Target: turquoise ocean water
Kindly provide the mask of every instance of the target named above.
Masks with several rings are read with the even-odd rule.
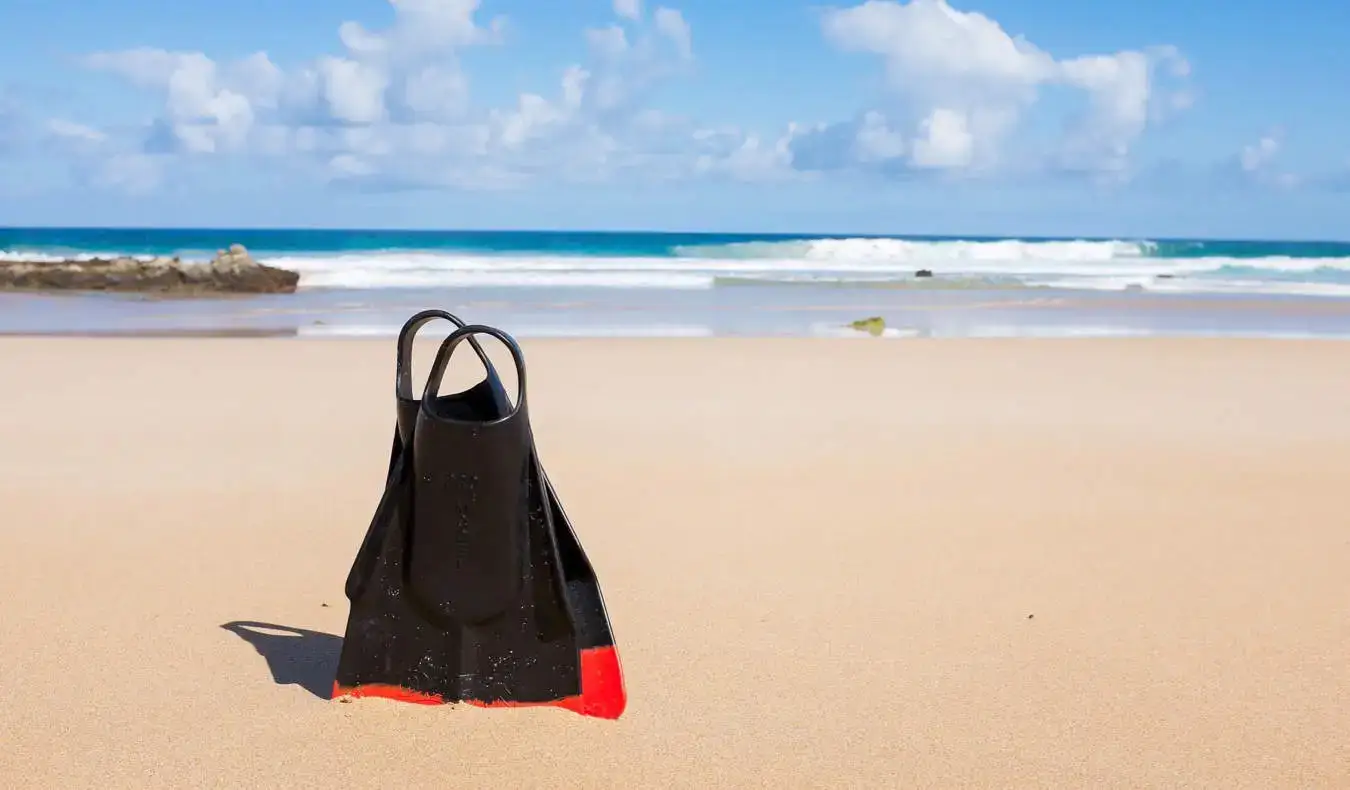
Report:
[[[0,259],[49,260],[77,257],[173,255],[208,260],[217,249],[241,242],[260,260],[301,272],[300,292],[286,297],[160,302],[125,297],[59,298],[6,295],[0,305],[0,331],[88,331],[202,329],[262,329],[320,334],[385,334],[397,328],[401,315],[427,305],[478,311],[474,320],[510,321],[523,334],[828,334],[862,314],[882,314],[899,334],[1120,334],[1153,333],[1339,334],[1350,310],[1350,243],[1216,240],[984,238],[593,232],[0,228]]]

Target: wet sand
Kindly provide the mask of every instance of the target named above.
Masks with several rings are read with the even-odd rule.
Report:
[[[381,491],[393,420],[391,340],[0,338],[0,690],[0,787],[33,787],[1211,787],[1350,787],[1350,343],[1252,340],[526,340],[532,414],[543,460],[600,574],[624,662],[630,706],[617,723],[551,710],[489,710],[327,699],[347,610],[341,587]]]
[[[895,335],[938,338],[1071,337],[1249,337],[1315,339],[1350,339],[1350,299],[1250,294],[1204,294],[1092,291],[1045,288],[970,289],[857,287],[808,284],[793,286],[743,285],[694,290],[528,287],[353,290],[347,289],[303,289],[295,294],[221,299],[162,299],[112,294],[28,294],[0,292],[0,335],[296,335],[322,338],[393,337],[407,317],[431,303],[479,321],[510,327],[520,338],[777,337],[831,337],[856,335],[849,323],[872,316],[882,317]]]

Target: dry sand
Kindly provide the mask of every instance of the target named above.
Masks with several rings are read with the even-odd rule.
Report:
[[[1350,344],[1278,341],[1102,340],[1022,341],[527,341],[533,417],[543,459],[600,573],[624,661],[630,700],[625,718],[609,723],[555,710],[483,710],[327,699],[347,609],[341,586],[380,492],[392,426],[392,342],[207,339],[0,339],[0,787],[444,788],[449,787],[1350,787]],[[252,642],[221,626],[237,620],[309,630]]]

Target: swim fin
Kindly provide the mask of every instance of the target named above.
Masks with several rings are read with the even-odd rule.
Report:
[[[371,573],[390,521],[384,514],[392,504],[385,501],[391,498],[390,484],[398,462],[407,447],[411,446],[421,399],[414,395],[412,383],[412,343],[421,329],[436,319],[449,321],[456,330],[467,325],[460,318],[444,310],[431,309],[418,312],[407,320],[397,336],[395,362],[395,402],[396,416],[390,459],[386,477],[386,489],[349,572],[345,587],[349,599],[356,593]],[[485,379],[468,390],[439,398],[447,409],[457,408],[453,404],[483,415],[504,414],[510,405],[504,388],[491,361],[475,338],[470,336],[469,343],[486,369]]]
[[[528,415],[524,359],[517,343],[504,332],[486,326],[461,326],[442,343],[420,402],[408,397],[406,343],[424,322],[449,315],[430,310],[411,319],[399,339],[398,425],[386,489],[348,579],[346,591],[351,607],[333,695],[378,696],[423,703],[464,702],[486,707],[550,705],[601,718],[618,718],[627,699],[618,656],[595,573],[539,462]],[[487,369],[487,378],[472,389],[449,396],[436,395],[452,353],[467,338]],[[493,335],[509,348],[517,368],[519,395],[512,406],[491,364],[474,339],[477,334]]]

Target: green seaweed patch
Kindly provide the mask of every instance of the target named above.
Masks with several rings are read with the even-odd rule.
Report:
[[[864,331],[877,338],[882,335],[886,327],[884,319],[879,316],[874,316],[863,319],[857,320],[850,323],[850,327],[859,331]]]

